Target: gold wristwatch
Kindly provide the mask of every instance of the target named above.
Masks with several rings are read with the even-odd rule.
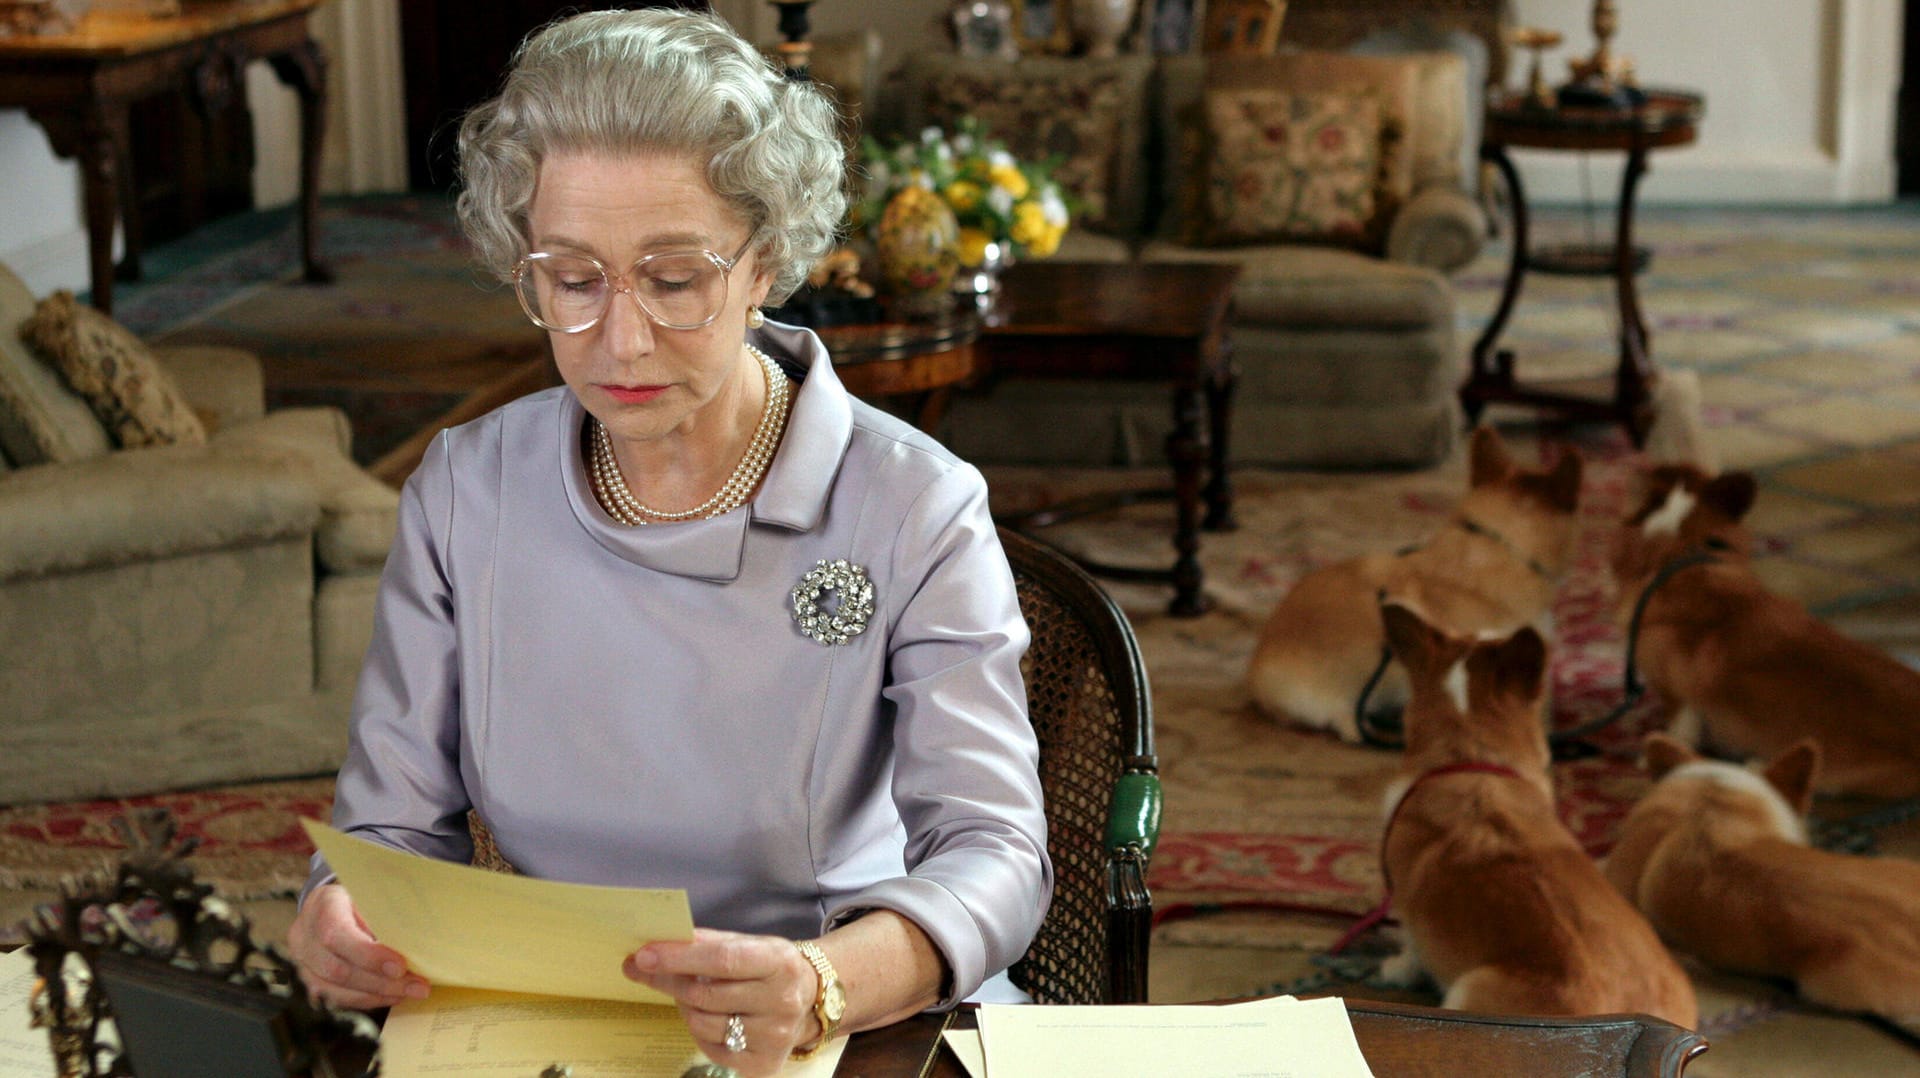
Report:
[[[813,1006],[814,1013],[822,1028],[822,1033],[819,1039],[810,1045],[797,1047],[792,1051],[792,1058],[800,1060],[809,1059],[821,1052],[835,1036],[845,1014],[846,1004],[844,990],[834,968],[822,950],[813,941],[796,941],[797,948],[814,968],[818,977],[818,991]]]

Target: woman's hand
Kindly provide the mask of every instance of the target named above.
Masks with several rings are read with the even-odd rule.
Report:
[[[311,995],[329,1005],[361,1009],[390,1006],[405,998],[426,998],[429,984],[421,977],[407,973],[404,956],[378,943],[357,913],[345,889],[336,882],[320,886],[309,895],[288,931],[289,950]]]
[[[630,955],[622,967],[626,977],[665,993],[676,1002],[698,1047],[712,1060],[750,1076],[776,1074],[796,1046],[811,1045],[822,1032],[812,1010],[819,986],[818,974],[790,939],[697,928],[692,942],[653,942]],[[746,1043],[745,1051],[733,1052],[726,1047],[729,1020],[737,1014]]]

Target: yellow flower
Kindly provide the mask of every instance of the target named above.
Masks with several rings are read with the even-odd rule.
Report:
[[[1029,184],[1024,174],[1016,167],[1009,165],[995,165],[989,171],[989,179],[995,184],[1005,189],[1016,199],[1023,199],[1029,192]]]
[[[958,253],[961,264],[968,267],[974,267],[980,265],[984,259],[985,249],[990,241],[990,237],[980,229],[962,227],[959,232],[958,245]]]
[[[944,197],[956,212],[966,212],[978,207],[982,197],[982,192],[978,184],[965,180],[956,180],[945,189]]]
[[[1061,242],[1066,230],[1065,226],[1048,226],[1042,235],[1034,242],[1028,245],[1028,253],[1036,257],[1049,257],[1058,251]]]
[[[1017,204],[1014,208],[1010,236],[1013,241],[1029,248],[1034,247],[1051,228],[1047,221],[1043,207],[1036,201],[1025,201]]]

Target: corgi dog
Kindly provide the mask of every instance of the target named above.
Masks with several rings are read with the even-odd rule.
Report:
[[[1814,739],[1799,741],[1758,771],[1704,758],[1676,739],[1655,733],[1645,743],[1644,762],[1656,784],[1630,812],[1605,866],[1606,875],[1672,945],[1714,966],[1738,972],[1793,979],[1804,998],[1836,1009],[1874,1013],[1920,1035],[1920,863],[1900,859],[1840,854],[1809,848],[1806,821],[1821,755]]]
[[[1698,1005],[1692,984],[1642,915],[1611,885],[1556,814],[1543,719],[1548,648],[1537,630],[1526,626],[1505,639],[1473,641],[1443,633],[1400,604],[1381,609],[1388,641],[1410,678],[1411,696],[1404,714],[1406,744],[1400,778],[1389,788],[1388,819],[1382,838],[1382,869],[1406,938],[1402,953],[1381,972],[1392,981],[1409,984],[1423,967],[1443,989],[1445,1007],[1481,1012],[1557,1016],[1642,1011],[1691,1029],[1698,1021]]]
[[[1668,714],[1669,732],[1684,743],[1737,759],[1775,757],[1806,736],[1816,737],[1823,748],[1819,791],[1897,798],[1920,796],[1920,675],[1887,654],[1839,633],[1790,599],[1769,591],[1750,569],[1751,536],[1742,522],[1755,498],[1755,481],[1742,471],[1711,477],[1689,465],[1654,469],[1644,501],[1618,529],[1610,563],[1617,588],[1617,617],[1629,635],[1633,665]]]
[[[1405,704],[1408,690],[1404,672],[1393,664],[1381,671],[1384,637],[1379,611],[1382,598],[1411,605],[1455,635],[1504,634],[1544,619],[1572,549],[1583,459],[1569,448],[1550,469],[1532,470],[1517,467],[1497,432],[1482,426],[1470,438],[1470,488],[1446,526],[1414,551],[1366,555],[1310,572],[1300,579],[1269,616],[1249,665],[1248,684],[1252,698],[1267,715],[1332,732],[1349,743],[1362,740],[1356,712],[1364,692],[1368,714],[1394,714]]]

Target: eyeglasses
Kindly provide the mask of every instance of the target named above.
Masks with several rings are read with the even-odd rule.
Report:
[[[603,263],[588,255],[535,252],[522,257],[513,274],[516,293],[525,312],[535,324],[547,330],[572,334],[591,329],[607,315],[614,293],[627,292],[652,321],[669,329],[692,330],[711,324],[725,306],[730,273],[753,240],[751,233],[731,259],[707,250],[661,252],[641,258],[622,275],[611,275]]]

